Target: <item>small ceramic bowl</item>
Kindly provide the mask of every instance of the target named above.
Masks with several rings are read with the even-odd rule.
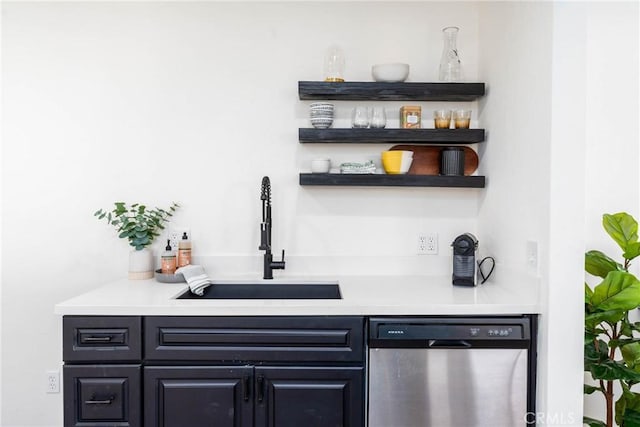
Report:
[[[408,172],[413,160],[413,152],[409,151],[395,150],[390,151],[385,151],[381,153],[382,166],[387,174],[405,174]]]
[[[326,108],[333,109],[335,104],[323,102],[315,102],[310,104],[310,108],[312,109],[316,109],[320,108],[321,109]]]
[[[409,74],[410,69],[409,64],[401,63],[392,63],[388,64],[377,64],[372,67],[372,76],[375,81],[380,82],[402,82],[406,80]]]
[[[324,159],[313,159],[311,162],[311,172],[314,173],[328,173],[330,170],[330,159],[322,158]]]
[[[313,127],[319,129],[325,129],[329,128],[332,124],[333,122],[333,118],[317,117],[311,117],[310,120]]]

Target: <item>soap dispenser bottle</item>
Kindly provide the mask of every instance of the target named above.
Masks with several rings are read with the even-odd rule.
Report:
[[[188,237],[186,232],[184,232],[181,239],[178,244],[178,249],[177,266],[178,268],[186,266],[191,264],[191,242]]]
[[[167,245],[164,251],[161,256],[161,272],[164,274],[174,274],[176,270],[176,263],[177,265],[176,255],[172,248],[170,244],[170,240],[167,240]]]

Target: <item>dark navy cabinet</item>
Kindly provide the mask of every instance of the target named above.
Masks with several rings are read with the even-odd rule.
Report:
[[[365,425],[365,318],[349,316],[281,316],[257,317],[167,316],[129,317],[125,316],[64,316],[64,377],[65,427],[94,426],[197,427],[202,426],[259,427],[361,427]]]
[[[362,391],[364,374],[364,367],[256,367],[255,372],[257,388],[256,393],[256,425],[274,427],[295,427],[364,426],[364,395]]]
[[[63,368],[64,420],[65,427],[142,427],[141,392],[142,354],[141,347],[141,317],[117,317],[65,316],[63,322],[63,357],[65,364]]]
[[[247,367],[223,366],[197,366],[161,367],[152,366],[144,368],[144,402],[145,426],[163,427],[176,426],[202,427],[217,426],[224,427],[253,426],[253,398],[251,390],[252,369]]]

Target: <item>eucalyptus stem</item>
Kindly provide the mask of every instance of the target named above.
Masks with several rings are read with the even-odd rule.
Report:
[[[168,209],[157,208],[149,209],[143,204],[135,203],[129,206],[124,202],[114,202],[115,207],[111,211],[107,211],[100,209],[93,214],[100,220],[105,219],[108,224],[113,225],[116,229],[120,238],[127,238],[130,246],[134,247],[137,250],[141,250],[152,244],[155,238],[159,236],[164,227],[179,205],[174,202]]]

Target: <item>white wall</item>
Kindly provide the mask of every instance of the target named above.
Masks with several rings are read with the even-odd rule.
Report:
[[[549,265],[546,260],[550,250],[549,232],[551,211],[550,198],[552,147],[552,112],[554,3],[540,2],[488,2],[480,6],[479,78],[489,84],[488,96],[482,101],[481,117],[489,130],[489,137],[483,147],[482,165],[489,177],[487,187],[480,200],[479,225],[489,250],[499,260],[504,270],[508,267],[518,272],[524,280],[539,276],[541,295],[545,294],[549,277]],[[555,387],[560,392],[568,390],[555,383],[548,372],[550,363],[567,349],[563,347],[551,349],[545,343],[549,336],[549,314],[546,308],[549,301],[544,301],[545,308],[540,320],[541,328],[538,359],[538,411],[547,413],[550,409],[547,399],[548,390]],[[537,271],[531,271],[526,264],[526,241],[537,242],[539,250],[539,266]],[[547,424],[543,414],[538,420],[543,426]]]
[[[626,211],[640,221],[640,127],[639,42],[639,18],[640,8],[637,2],[621,3],[590,3],[586,9],[588,32],[585,45],[586,49],[586,151],[585,246],[587,250],[598,249],[617,259],[621,259],[621,251],[601,227],[602,214]],[[584,411],[586,415],[605,420],[604,398],[600,395],[585,396]],[[632,272],[637,276],[640,272],[639,263],[636,259],[632,266]],[[593,286],[599,282],[589,277],[589,283]]]
[[[638,3],[624,3],[537,3],[482,3],[479,17],[479,79],[489,82],[489,94],[481,103],[481,119],[490,131],[488,141],[483,147],[482,168],[486,168],[489,179],[487,188],[481,197],[478,228],[493,253],[505,263],[528,274],[524,256],[527,239],[540,242],[540,278],[542,304],[539,364],[538,422],[542,425],[582,425],[582,315],[583,251],[594,246],[619,252],[600,229],[601,213],[626,210],[638,216],[639,199],[638,88]],[[587,399],[587,414],[600,415],[601,405],[590,405],[595,399]]]
[[[540,349],[543,356],[539,377],[544,386],[538,397],[545,420],[558,420],[557,425],[582,425],[582,374],[584,270],[585,144],[585,121],[586,99],[585,57],[586,17],[583,4],[557,3],[554,7],[552,53],[552,83],[550,135],[550,164],[548,250],[545,256],[547,284],[544,288],[542,299],[545,309],[541,318],[542,337],[540,343]]]
[[[488,94],[481,102],[481,119],[488,131],[487,143],[480,145],[482,174],[487,175],[487,187],[479,199],[479,225],[487,251],[495,256],[499,263],[521,272],[525,272],[525,249],[527,239],[540,242],[542,254],[546,244],[544,240],[548,224],[547,214],[549,175],[549,123],[551,116],[549,101],[551,94],[551,60],[550,53],[552,26],[552,3],[485,2],[481,4],[479,19],[479,78],[488,84]]]
[[[477,6],[472,3],[335,3],[330,6],[320,3],[2,3],[3,176],[2,367],[2,426],[59,426],[62,418],[62,396],[45,394],[44,371],[61,368],[61,320],[52,314],[54,303],[125,275],[128,248],[107,225],[92,218],[93,211],[117,200],[141,201],[166,207],[173,199],[183,206],[174,223],[192,228],[195,254],[235,258],[257,257],[260,179],[269,174],[274,189],[275,249],[285,248],[291,257],[285,275],[313,270],[313,263],[296,263],[296,257],[320,255],[342,260],[354,259],[354,267],[372,273],[445,271],[448,244],[459,232],[476,231],[479,189],[306,188],[298,185],[298,174],[314,156],[330,156],[337,160],[359,160],[377,156],[387,146],[367,145],[354,148],[333,146],[313,147],[297,143],[297,127],[306,126],[307,103],[297,100],[297,80],[320,80],[324,50],[333,41],[341,42],[347,56],[347,80],[368,80],[372,63],[399,61],[411,63],[413,81],[435,81],[442,45],[440,28],[452,24],[461,26],[459,46],[469,79],[475,79],[477,64]],[[441,257],[415,257],[415,234],[422,230],[440,232]],[[440,104],[421,103],[426,116]],[[347,118],[349,103],[339,106],[341,118]],[[397,111],[399,102],[388,105]],[[252,272],[260,274],[257,262]]]

